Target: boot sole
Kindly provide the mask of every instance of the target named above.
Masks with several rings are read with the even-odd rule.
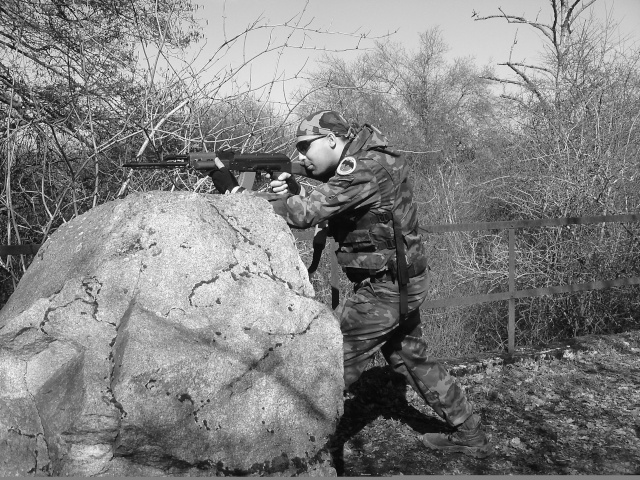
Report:
[[[428,442],[423,438],[421,436],[421,441],[424,446],[432,450],[450,453],[462,453],[468,456],[471,456],[475,458],[485,458],[491,454],[491,445],[488,443],[481,447],[473,447],[460,445],[440,446],[434,445]]]

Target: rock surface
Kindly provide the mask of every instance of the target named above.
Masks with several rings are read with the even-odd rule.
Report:
[[[59,228],[44,245],[0,315],[0,475],[223,475],[325,475],[334,473],[324,448],[342,412],[342,344],[339,326],[329,309],[312,298],[314,293],[288,228],[264,200],[246,195],[211,196],[188,193],[155,192],[135,195],[99,206]]]

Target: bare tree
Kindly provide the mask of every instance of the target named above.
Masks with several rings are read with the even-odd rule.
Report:
[[[498,19],[542,32],[541,59],[538,63],[519,62],[511,58],[502,64],[514,74],[510,77],[487,76],[507,87],[503,93],[508,119],[503,125],[508,141],[504,153],[494,165],[504,175],[487,193],[488,209],[501,219],[602,215],[635,211],[640,207],[640,197],[637,192],[638,164],[635,160],[640,152],[638,129],[640,97],[640,50],[616,39],[616,26],[610,22],[598,23],[589,10],[596,0],[549,0],[549,22],[512,15],[500,10],[500,14],[480,17],[476,20]],[[595,227],[553,229],[525,234],[519,247],[520,288],[618,277],[621,272],[638,274],[636,230],[631,227]],[[545,298],[520,302],[523,339],[533,342],[597,331],[615,331],[637,322],[635,292],[629,289]],[[496,239],[487,241],[493,254],[484,258],[477,272],[506,272],[507,258]],[[506,284],[505,273],[484,276],[492,286]]]
[[[212,48],[204,44],[195,6],[188,0],[109,0],[103,1],[9,0],[0,5],[0,114],[2,129],[0,136],[2,183],[0,199],[0,244],[42,243],[56,227],[96,205],[132,190],[160,189],[188,189],[208,192],[210,185],[203,178],[187,173],[136,174],[122,171],[121,164],[138,156],[158,156],[163,152],[206,151],[228,146],[244,150],[292,150],[285,136],[294,121],[294,105],[280,106],[271,102],[272,92],[286,85],[298,72],[286,76],[278,70],[277,59],[289,49],[315,49],[310,37],[343,35],[345,50],[360,48],[370,35],[357,32],[335,32],[314,27],[306,17],[306,6],[283,22],[270,22],[260,17],[239,32],[232,32],[223,22],[224,42]],[[10,292],[29,262],[23,257],[0,258],[5,292]],[[273,77],[260,85],[243,75],[260,56],[275,55]],[[270,40],[255,47],[259,33],[266,33]],[[239,63],[232,64],[230,58],[239,48]]]
[[[350,64],[337,57],[327,56],[320,67],[311,74],[308,90],[301,97],[307,109],[330,107],[343,111],[356,121],[374,123],[392,138],[399,148],[407,151],[442,152],[450,158],[461,157],[462,151],[471,156],[491,122],[491,94],[487,86],[488,82],[479,77],[487,71],[478,68],[471,58],[459,58],[449,62],[446,57],[447,46],[438,27],[420,34],[418,50],[412,52],[393,42],[378,42],[375,49],[362,55]]]
[[[136,61],[136,48],[143,42],[182,48],[198,37],[192,17],[193,9],[190,3],[182,0],[165,0],[153,2],[124,0],[69,2],[41,0],[8,0],[0,6],[0,112],[2,129],[0,135],[2,186],[0,201],[1,244],[40,243],[59,224],[108,198],[109,184],[117,172],[118,154],[127,154],[126,140],[141,131],[142,109],[145,88]],[[15,283],[26,266],[25,257],[9,258],[0,265]]]

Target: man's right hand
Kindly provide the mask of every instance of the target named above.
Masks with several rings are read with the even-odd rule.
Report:
[[[279,175],[277,179],[270,182],[270,186],[273,192],[279,194],[287,194],[298,195],[301,191],[301,187],[300,185],[291,174],[287,172],[284,172]]]

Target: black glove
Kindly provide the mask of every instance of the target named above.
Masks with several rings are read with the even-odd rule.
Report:
[[[300,194],[301,190],[301,186],[300,185],[296,180],[293,175],[286,179],[286,181],[289,191],[292,195],[296,195]]]
[[[234,187],[239,185],[237,180],[235,176],[225,167],[221,168],[216,168],[208,173],[212,180],[216,189],[223,194],[232,191]]]

